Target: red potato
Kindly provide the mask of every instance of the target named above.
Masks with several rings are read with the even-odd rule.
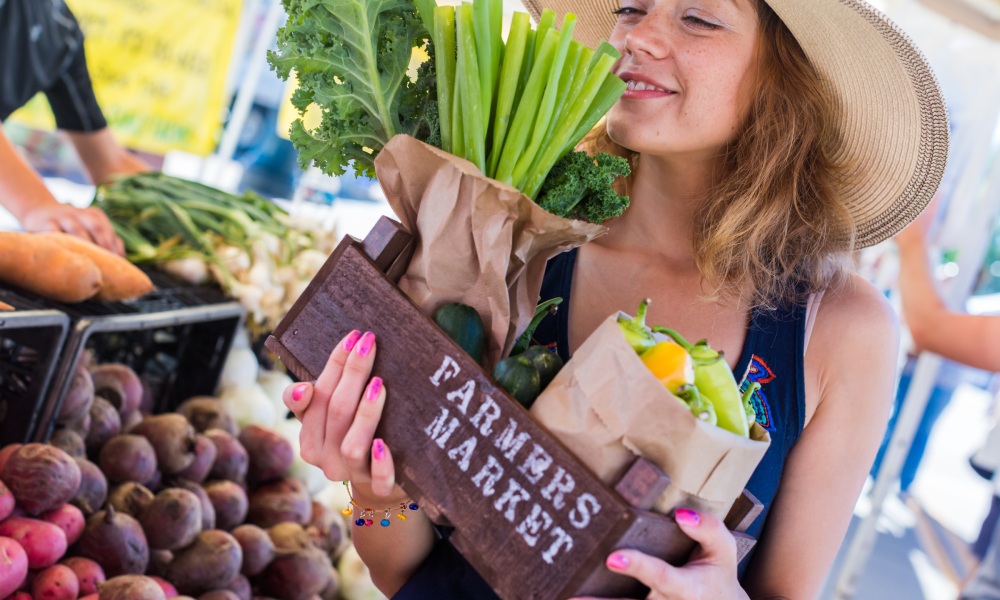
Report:
[[[68,545],[74,544],[79,538],[83,531],[85,524],[85,518],[81,510],[71,504],[67,504],[48,512],[42,514],[40,518],[44,521],[54,524],[64,531]]]
[[[126,365],[117,363],[108,363],[94,366],[89,370],[94,384],[94,394],[104,396],[118,411],[123,419],[138,411],[143,395],[142,382],[136,373]]]
[[[64,531],[55,525],[41,520],[19,517],[12,517],[0,523],[0,536],[11,538],[22,546],[27,556],[28,566],[32,569],[41,569],[54,565],[65,554],[67,547],[67,541]]]
[[[67,566],[75,573],[79,584],[79,592],[81,595],[96,594],[100,583],[103,583],[106,579],[104,572],[100,565],[94,561],[90,559],[82,557],[68,557],[59,562],[61,564]]]
[[[26,552],[16,540],[8,537],[0,537],[0,597],[5,598],[19,588],[25,581],[28,571],[28,561]]]
[[[209,479],[218,480],[227,480],[242,484],[245,481],[249,462],[249,456],[246,450],[235,437],[220,429],[209,429],[203,433],[212,440],[217,449],[217,456],[209,475]]]
[[[31,594],[25,591],[19,591],[8,597],[6,600],[33,600]]]
[[[12,493],[2,481],[0,481],[0,521],[1,521],[11,516],[15,508],[15,499]]]
[[[166,600],[166,596],[157,582],[152,578],[140,575],[120,575],[110,579],[100,586],[98,600]]]
[[[9,458],[4,466],[0,477],[14,495],[18,505],[30,515],[36,515],[56,508],[72,499],[78,490],[81,480],[80,466],[65,452],[48,444],[30,443],[19,448]]]
[[[6,463],[12,454],[18,450],[24,444],[17,443],[13,443],[3,447],[0,451],[0,471],[1,473]]]
[[[290,442],[275,431],[256,425],[249,425],[240,432],[238,439],[247,451],[249,457],[248,480],[252,485],[271,481],[283,477],[291,467],[295,456],[295,452]]]
[[[169,582],[162,578],[158,576],[148,576],[152,579],[159,585],[165,596],[169,599],[178,596],[178,592],[175,587]]]
[[[63,565],[54,565],[38,573],[31,586],[33,600],[76,600],[79,593],[79,583],[76,575],[72,569]]]

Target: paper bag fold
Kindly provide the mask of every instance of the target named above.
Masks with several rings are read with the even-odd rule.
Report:
[[[531,408],[532,415],[558,438],[604,482],[614,485],[637,454],[659,465],[671,479],[671,484],[656,504],[656,510],[666,513],[679,505],[724,516],[741,492],[769,446],[770,437],[764,429],[755,424],[748,439],[695,419],[685,405],[666,390],[652,375],[627,343],[616,322],[616,315],[607,319],[580,347]]]
[[[408,269],[398,285],[427,315],[444,303],[456,301],[471,305],[482,316],[488,335],[486,366],[490,367],[509,352],[518,334],[526,328],[537,304],[546,262],[552,257],[606,233],[604,226],[557,217],[545,211],[517,189],[485,177],[472,163],[402,134],[393,137],[374,160],[378,178],[391,207],[405,228],[416,236],[416,247]]]

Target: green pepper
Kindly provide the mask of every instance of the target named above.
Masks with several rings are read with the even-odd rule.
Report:
[[[640,302],[635,318],[629,319],[619,316],[617,320],[617,324],[625,336],[626,340],[636,353],[641,354],[656,344],[656,340],[653,336],[645,321],[648,307],[651,300],[647,298]]]
[[[693,359],[695,366],[695,385],[702,396],[708,399],[714,407],[717,417],[717,423],[719,427],[745,437],[749,437],[749,426],[748,417],[738,385],[729,366],[723,359],[723,353],[712,349],[704,339],[695,344],[690,344],[677,332],[671,329],[657,326],[653,331],[667,335],[687,350]]]
[[[695,417],[711,425],[717,425],[717,416],[714,406],[703,397],[696,386],[690,384],[679,387],[675,395],[683,401]]]
[[[756,412],[751,401],[751,399],[756,391],[760,389],[761,385],[757,382],[752,382],[744,392],[742,396],[742,402],[744,410],[747,416],[748,422],[751,425],[756,422],[757,417]]]

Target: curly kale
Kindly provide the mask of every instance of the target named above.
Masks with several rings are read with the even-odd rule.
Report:
[[[415,82],[407,74],[413,49],[427,44],[430,36],[412,0],[282,0],[289,19],[278,35],[277,51],[269,52],[268,59],[273,69],[284,79],[295,73],[299,86],[291,100],[301,115],[314,103],[321,111],[321,121],[317,129],[307,130],[300,117],[291,127],[290,138],[299,153],[300,165],[314,164],[326,173],[340,175],[353,164],[357,172],[374,177],[373,159],[393,135],[405,133],[432,144],[440,136],[432,60],[424,64]]]
[[[593,223],[600,223],[623,214],[629,204],[629,198],[617,194],[612,187],[616,177],[630,175],[628,159],[603,153],[593,158],[585,152],[573,151],[561,158],[549,172],[538,196],[538,204],[547,211],[561,217],[581,219]]]

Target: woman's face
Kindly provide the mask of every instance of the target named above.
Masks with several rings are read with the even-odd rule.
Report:
[[[752,72],[758,38],[758,20],[753,3],[748,0],[621,0],[617,23],[609,40],[622,54],[613,71],[628,84],[628,90],[608,114],[608,132],[614,141],[634,151],[655,155],[714,156],[735,134],[744,114],[739,94]]]

